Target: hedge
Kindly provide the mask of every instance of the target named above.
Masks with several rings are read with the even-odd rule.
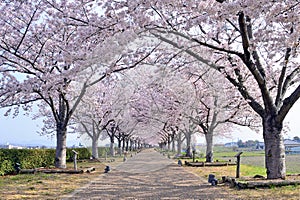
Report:
[[[68,147],[66,155],[67,162],[72,162],[73,160],[74,153],[71,151],[74,150],[78,153],[77,158],[78,159],[90,159],[92,155],[90,151],[86,148],[71,148],[69,149]]]
[[[0,174],[1,176],[9,174],[13,174],[15,171],[14,167],[16,163],[19,163],[21,168],[26,169],[36,168],[41,167],[47,167],[52,166],[54,165],[55,155],[55,149],[0,149]],[[78,159],[88,159],[91,157],[91,153],[85,148],[73,148],[69,149],[68,147],[66,158],[68,162],[69,162],[73,161],[73,157],[74,153],[71,151],[74,150],[78,153]]]

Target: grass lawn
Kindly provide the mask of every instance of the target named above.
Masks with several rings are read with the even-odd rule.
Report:
[[[296,186],[275,187],[271,188],[258,189],[254,189],[238,190],[234,188],[229,188],[229,186],[221,185],[216,186],[219,187],[230,192],[232,194],[236,195],[237,199],[277,199],[300,200],[300,185]],[[226,176],[235,177],[236,173],[236,166],[226,166],[224,167],[185,167],[185,169],[199,176],[203,177],[207,180],[209,174],[214,174],[217,179],[221,180],[222,176]],[[252,177],[257,174],[261,175],[266,176],[264,167],[248,165],[241,164],[241,171],[240,176],[242,180],[246,177]]]
[[[233,148],[229,148],[217,146],[215,146],[214,149],[214,161],[218,160],[220,162],[227,162],[230,160],[233,162],[237,161],[236,160],[235,155],[239,152],[243,152],[241,155],[241,164],[247,165],[251,165],[264,168],[265,164],[264,151],[251,151],[248,149],[237,149],[237,151],[233,151]],[[286,164],[287,174],[300,174],[300,155],[286,155]],[[201,147],[197,149],[198,154],[196,155],[198,156],[196,160],[200,162],[205,161],[205,154],[202,152],[205,152],[205,147]],[[200,154],[203,157],[199,157]],[[187,161],[191,161],[191,158],[190,160]]]
[[[86,162],[82,163],[78,163],[78,168],[95,167],[96,171],[92,173],[74,174],[45,174],[41,173],[33,174],[22,174],[14,176],[4,176],[0,177],[0,199],[47,199],[61,199],[64,195],[69,194],[78,188],[82,187],[94,179],[103,174],[104,169],[106,165],[114,166],[120,164],[123,160],[122,156],[118,158],[115,158],[115,162],[105,163],[92,163]],[[236,195],[237,199],[300,199],[300,186],[294,186],[266,189],[244,190],[238,190],[230,188],[227,186],[217,186]],[[263,166],[264,156],[242,156],[241,161],[241,177],[250,177],[259,174],[265,176],[265,170]],[[207,180],[209,174],[215,174],[219,180],[223,176],[229,176],[234,177],[236,173],[236,166],[228,166],[224,167],[185,167],[183,168]],[[300,173],[299,168],[300,155],[296,156],[287,156],[287,162],[288,172]],[[73,167],[73,163],[69,163],[69,167]],[[224,159],[228,159],[230,157],[219,157]]]
[[[276,187],[268,189],[269,188],[259,189],[254,189],[238,190],[234,188],[229,188],[229,186],[220,185],[216,186],[228,191],[232,194],[236,195],[237,199],[283,199],[296,200],[300,199],[300,186],[294,186]],[[236,173],[236,166],[227,166],[223,167],[185,167],[185,169],[199,176],[203,177],[207,180],[209,174],[213,174],[220,180],[222,176],[226,176],[235,177]],[[265,168],[261,167],[246,165],[241,165],[241,178],[252,177],[257,174],[265,175]]]
[[[236,190],[232,188],[228,188],[228,186],[217,186],[222,187],[227,190],[236,195],[237,199],[293,199],[297,200],[300,199],[300,186],[296,186],[276,187],[269,189]],[[240,177],[243,178],[248,177],[252,177],[255,175],[262,175],[266,177],[265,162],[264,155],[264,151],[246,151],[240,150],[244,152],[241,156],[241,160]],[[236,166],[227,166],[223,167],[186,167],[186,169],[199,176],[203,177],[207,180],[209,174],[214,174],[216,178],[220,179],[225,176],[235,177],[236,173]],[[224,161],[228,162],[230,160],[235,163],[236,160],[235,156],[239,151],[232,151],[232,148],[220,148],[218,147],[214,149],[214,160]],[[286,155],[286,162],[287,174],[300,174],[300,155]],[[198,161],[204,161],[206,158],[199,158]],[[205,149],[201,149],[200,152],[205,152]]]
[[[82,168],[91,167],[95,167],[96,169],[93,173],[73,174],[46,174],[42,173],[30,174],[21,174],[13,176],[4,176],[0,177],[0,199],[10,200],[21,199],[61,199],[61,196],[65,195],[70,193],[76,189],[81,187],[88,183],[93,179],[103,174],[106,165],[114,166],[122,162],[122,158],[113,158],[117,161],[108,163],[92,163],[86,162],[78,163],[78,169]],[[74,163],[68,163],[68,167],[72,168]]]

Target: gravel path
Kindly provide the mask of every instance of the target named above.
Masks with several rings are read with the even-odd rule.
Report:
[[[225,191],[219,189],[221,188],[211,186],[206,180],[187,171],[182,167],[177,166],[177,164],[152,149],[147,149],[130,158],[125,162],[112,169],[109,173],[101,175],[97,179],[93,180],[86,186],[77,190],[64,199],[135,199],[234,199]]]

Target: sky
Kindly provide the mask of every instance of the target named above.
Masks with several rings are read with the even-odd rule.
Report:
[[[0,144],[7,144],[7,143],[11,144],[20,145],[30,145],[35,146],[39,145],[52,146],[56,146],[56,142],[55,138],[51,138],[50,136],[40,136],[38,131],[40,131],[43,125],[42,120],[33,120],[28,116],[21,113],[15,118],[10,117],[3,117],[4,111],[0,109]],[[78,140],[76,135],[72,134],[67,135],[67,145],[70,146],[79,144],[80,140]]]
[[[29,116],[25,116],[21,113],[17,118],[12,119],[12,117],[3,117],[4,110],[0,110],[0,144],[6,144],[6,143],[22,145],[37,145],[56,146],[56,139],[48,136],[40,136],[37,132],[41,129],[42,125],[42,120],[32,120]],[[300,122],[299,118],[300,108],[300,100],[294,106],[284,121],[289,123],[289,129],[284,137],[287,139],[291,139],[296,136],[300,137]],[[263,141],[262,134],[256,133],[246,128],[242,128],[239,130],[235,130],[229,138],[220,138],[215,140],[215,144],[216,143],[236,142],[239,138],[243,141],[252,140],[256,140]],[[67,146],[78,145],[80,143],[84,145],[90,144],[85,139],[81,138],[77,138],[77,134],[69,134],[67,137]],[[204,137],[198,137],[197,142],[204,143]],[[106,144],[104,142],[102,145]]]

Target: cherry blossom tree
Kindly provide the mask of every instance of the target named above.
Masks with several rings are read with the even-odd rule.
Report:
[[[253,111],[257,113],[260,117],[263,128],[263,134],[265,145],[265,164],[268,179],[285,178],[286,174],[284,145],[283,144],[283,122],[288,113],[300,96],[299,73],[299,11],[300,4],[298,0],[284,0],[274,1],[264,0],[260,1],[248,0],[239,0],[233,1],[229,0],[185,1],[154,1],[146,0],[142,2],[134,1],[124,1],[108,3],[107,14],[120,14],[133,25],[147,30],[161,40],[181,50],[185,54],[203,63],[219,72],[230,82],[249,104]]]
[[[87,9],[87,5],[73,4],[64,1],[60,3],[43,1],[35,2],[16,1],[8,3],[1,2],[1,58],[0,63],[2,76],[10,79],[13,78],[11,83],[3,82],[4,88],[1,92],[1,107],[19,105],[23,105],[26,109],[30,107],[30,103],[37,101],[43,101],[41,108],[45,111],[44,106],[49,106],[52,116],[52,120],[56,122],[53,128],[55,128],[57,133],[57,148],[55,162],[56,167],[65,167],[66,138],[67,126],[71,115],[79,103],[79,101],[85,90],[84,86],[71,106],[70,101],[68,94],[72,82],[78,73],[83,70],[86,65],[81,62],[87,60],[84,54],[94,48],[92,33],[100,32],[100,25],[93,28],[89,24],[89,18],[99,17],[91,10]],[[87,31],[87,27],[92,28]],[[83,13],[87,14],[82,17]]]
[[[164,145],[167,149],[169,151],[175,152],[175,141],[178,130],[178,127],[176,126],[172,126],[170,125],[166,122],[163,127],[161,131],[160,129],[157,133],[157,135],[164,144]],[[172,147],[171,149],[171,145],[172,143]]]
[[[100,139],[104,140],[105,136],[103,133],[107,126],[111,123],[113,119],[110,119],[110,115],[112,111],[112,105],[113,93],[112,93],[114,85],[113,83],[112,76],[92,86],[86,93],[84,97],[83,97],[79,106],[76,110],[74,116],[73,115],[74,121],[78,127],[75,131],[81,135],[81,137],[87,137],[92,140],[92,154],[93,158],[98,158],[98,143]]]
[[[186,155],[191,157],[192,145],[192,136],[199,131],[197,126],[199,126],[206,139],[207,147],[207,162],[213,162],[213,136],[220,135],[229,134],[230,128],[229,122],[241,125],[253,126],[253,122],[248,119],[256,119],[256,116],[250,118],[252,113],[246,111],[248,107],[239,94],[233,95],[235,92],[227,82],[225,82],[223,77],[214,73],[214,70],[208,70],[196,64],[189,62],[187,67],[183,70],[179,71],[168,68],[158,69],[150,75],[148,70],[149,81],[143,88],[140,84],[141,89],[138,103],[133,106],[138,112],[137,116],[152,120],[164,126],[158,132],[158,134],[166,144],[168,150],[171,150],[171,142],[173,151],[175,150],[175,138],[179,131],[185,135],[186,145]],[[174,116],[181,117],[174,124]],[[173,109],[168,109],[171,105]],[[145,72],[143,76],[145,81]]]
[[[202,134],[204,134],[206,142],[206,162],[213,162],[213,138],[217,136],[226,136],[231,132],[234,125],[246,126],[257,131],[257,129],[261,127],[257,116],[253,113],[248,105],[241,96],[220,74],[216,74],[215,71],[210,69],[206,70],[202,68],[198,73],[194,68],[188,71],[189,76],[195,87],[195,103],[190,106],[191,114],[188,115],[193,122],[198,125]]]
[[[192,139],[195,134],[199,133],[199,128],[198,128],[196,123],[191,120],[191,116],[188,116],[183,118],[182,123],[180,127],[179,132],[184,134],[184,139],[186,143],[186,145],[185,156],[190,157],[192,157],[192,152],[193,148]],[[179,140],[178,142],[180,142]]]
[[[46,118],[44,132],[55,130],[57,140],[55,166],[61,168],[66,168],[66,142],[67,128],[72,116],[88,88],[112,74],[135,66],[147,57],[143,51],[133,56],[132,49],[124,48],[135,38],[135,34],[118,26],[118,19],[104,17],[99,10],[105,2],[85,1],[52,1],[43,0],[39,1],[20,1],[0,2],[0,39],[0,66],[1,82],[0,107],[16,107],[14,114],[18,114],[18,108],[23,108],[29,112],[33,102],[39,103],[40,115],[45,114]]]
[[[129,107],[131,97],[134,91],[134,85],[130,84],[130,81],[125,79],[123,74],[127,72],[123,72],[115,75],[114,80],[107,85],[106,89],[104,88],[99,90],[100,95],[106,90],[108,91],[109,95],[106,101],[107,105],[105,109],[109,110],[109,114],[106,117],[109,122],[109,125],[105,127],[107,137],[109,137],[111,145],[110,146],[110,153],[113,157],[115,154],[114,150],[115,142],[116,138],[118,142],[119,154],[122,154],[121,150],[122,142],[125,143],[126,139],[129,143],[129,139],[138,122],[133,118],[131,116],[130,109],[130,105]],[[103,108],[103,105],[99,106]]]
[[[177,155],[181,155],[182,147],[182,141],[183,143],[182,136],[182,132],[178,131],[177,135],[176,133],[176,139],[175,137],[177,144]]]
[[[187,80],[182,73],[176,71],[172,73],[173,70],[166,68],[161,68],[156,66],[152,66],[152,70],[148,68],[145,68],[146,72],[141,73],[143,78],[135,95],[132,101],[133,116],[143,123],[148,124],[148,126],[157,127],[156,131],[151,131],[157,133],[157,137],[161,138],[162,144],[165,143],[168,150],[171,150],[171,143],[172,145],[172,151],[175,151],[175,143],[177,134],[181,133],[180,127],[183,122],[181,121],[182,113],[186,113],[186,110],[189,110],[190,103],[192,99],[193,86],[192,83]],[[177,145],[181,152],[181,139],[177,140]],[[189,138],[191,136],[187,137],[187,146],[191,146]]]
[[[128,117],[123,117],[123,119],[121,123],[119,125],[119,131],[115,137],[117,138],[118,142],[118,152],[121,156],[123,151],[128,151],[128,148],[130,137],[134,136],[134,132],[138,123],[134,119],[127,116]]]

